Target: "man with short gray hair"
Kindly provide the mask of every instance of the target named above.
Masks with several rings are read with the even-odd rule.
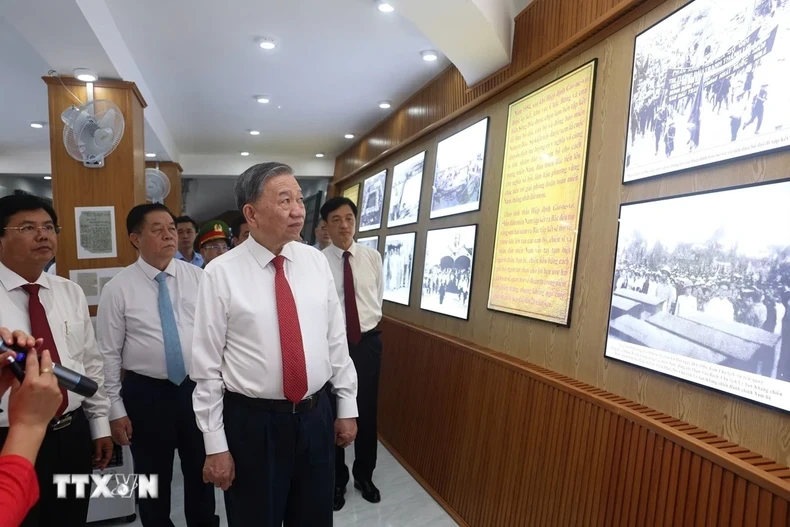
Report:
[[[357,374],[349,355],[344,320],[331,271],[323,254],[297,242],[306,217],[302,192],[289,166],[278,163],[263,163],[246,170],[235,184],[236,203],[250,228],[250,238],[236,249],[216,258],[204,273],[198,293],[191,376],[196,382],[193,404],[206,449],[204,479],[225,491],[228,526],[305,527],[328,527],[333,524],[334,446],[346,447],[356,438],[357,397]],[[333,421],[327,390],[329,386],[338,398],[337,419]]]

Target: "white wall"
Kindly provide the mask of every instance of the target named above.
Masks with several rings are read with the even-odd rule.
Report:
[[[16,190],[22,190],[41,197],[52,199],[52,188],[51,181],[44,180],[42,176],[23,176],[4,174],[0,174],[0,197],[11,195]]]
[[[184,201],[184,214],[189,215],[200,224],[229,210],[236,210],[233,192],[236,178],[201,178],[191,179],[185,178],[183,184],[187,189]],[[309,197],[320,191],[324,193],[324,200],[330,178],[297,178],[301,186],[305,197]]]

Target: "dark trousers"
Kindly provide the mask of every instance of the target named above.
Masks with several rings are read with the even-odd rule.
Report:
[[[67,499],[57,499],[57,486],[53,484],[53,474],[77,474],[90,475],[93,470],[92,466],[93,446],[88,422],[82,410],[78,409],[74,412],[71,424],[59,430],[48,430],[45,436],[38,454],[35,465],[40,491],[39,501],[32,507],[22,524],[22,527],[48,527],[60,525],[77,527],[86,525],[91,487],[85,486],[85,498],[76,498],[76,486],[67,484]],[[0,449],[8,436],[8,428],[0,428]]]
[[[333,517],[334,421],[326,390],[321,390],[316,407],[302,413],[278,412],[270,411],[255,405],[256,400],[231,392],[226,392],[224,399],[224,426],[230,453],[235,463],[235,478],[225,495],[228,527],[332,527]]]
[[[382,346],[378,330],[364,334],[360,342],[356,345],[349,344],[349,351],[357,372],[358,380],[358,393],[357,400],[359,415],[357,420],[358,432],[354,443],[355,457],[352,472],[356,481],[372,481],[372,477],[377,461],[377,405]],[[335,484],[339,487],[345,487],[349,481],[349,472],[345,462],[344,448],[336,448],[335,457]],[[336,416],[336,398],[333,397],[333,407]]]
[[[174,525],[170,519],[171,497],[171,485],[175,450],[178,449],[184,483],[184,498],[185,518],[189,527],[211,527],[219,525],[219,517],[215,515],[215,498],[213,484],[204,483],[202,473],[205,460],[205,452],[202,434],[197,426],[192,404],[192,394],[196,383],[187,378],[179,387],[166,380],[152,378],[127,371],[123,383],[123,399],[133,430],[131,442],[135,474],[158,474],[159,486],[159,495],[157,499],[147,498],[138,501],[141,521],[145,527],[170,527]]]

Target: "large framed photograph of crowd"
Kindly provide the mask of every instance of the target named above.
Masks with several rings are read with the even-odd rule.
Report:
[[[387,226],[389,228],[415,223],[418,221],[426,150],[416,155],[396,165],[393,170],[392,186],[391,190]]]
[[[384,285],[383,299],[387,301],[408,306],[410,302],[410,295],[413,270],[416,232],[404,233],[406,234],[388,235],[385,239],[383,263]]]
[[[384,197],[387,171],[386,169],[364,180],[363,184],[361,205],[359,208],[360,221],[359,232],[375,230],[381,228],[382,213],[384,205]]]
[[[430,212],[431,219],[480,210],[482,183],[486,152],[489,118],[487,117],[438,143]]]
[[[424,310],[431,311],[468,321],[470,294],[474,261],[477,225],[469,225],[428,231],[427,236],[420,308]]]
[[[790,228],[790,179],[732,189],[621,205],[607,342],[605,356],[790,412]]]
[[[790,77],[787,73],[790,43],[786,36],[790,21],[790,2],[769,0],[695,0],[636,37],[623,181],[626,183],[779,149],[790,145],[790,99],[784,96],[790,89]]]

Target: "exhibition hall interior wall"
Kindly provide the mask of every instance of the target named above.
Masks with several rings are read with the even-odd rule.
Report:
[[[688,2],[669,0],[595,46],[566,60],[551,72],[523,82],[350,178],[337,183],[338,194],[382,171],[387,170],[381,227],[357,234],[361,238],[379,236],[378,247],[383,254],[385,236],[416,233],[410,290],[395,301],[384,302],[386,316],[512,356],[608,391],[683,420],[783,463],[790,463],[790,416],[785,412],[605,357],[621,204],[729,188],[788,178],[790,152],[782,151],[738,159],[623,184],[626,141],[630,141],[629,107],[636,36]],[[488,309],[510,104],[596,59],[597,66],[587,166],[569,327]],[[468,306],[468,320],[420,308],[428,230],[477,225]],[[487,118],[488,131],[479,210],[430,219],[437,143]],[[391,207],[393,168],[426,151],[417,223],[387,228],[387,217]],[[741,203],[753,216],[767,215],[760,203]],[[679,133],[676,149],[689,149],[685,139]],[[722,127],[721,123],[711,118],[701,126]],[[678,117],[676,126],[687,127],[687,119]],[[666,155],[663,139],[658,156]],[[784,40],[787,28],[779,27]]]

